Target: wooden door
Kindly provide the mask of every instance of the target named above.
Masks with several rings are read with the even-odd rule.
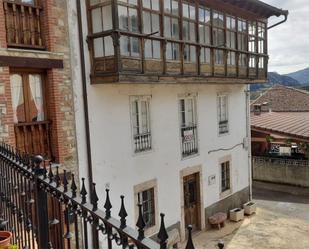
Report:
[[[200,204],[199,183],[199,174],[197,173],[195,174],[184,177],[184,206],[185,222],[185,226],[192,225],[194,231],[195,230],[199,230],[200,228]]]

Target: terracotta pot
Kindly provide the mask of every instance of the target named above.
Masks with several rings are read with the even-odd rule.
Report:
[[[12,236],[12,233],[11,233],[7,231],[0,231],[0,248],[6,249],[8,248],[10,244],[10,240]]]

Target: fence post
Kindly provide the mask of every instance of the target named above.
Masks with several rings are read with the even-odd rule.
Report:
[[[44,159],[40,156],[36,156],[32,159],[35,165],[34,173],[35,171],[35,187],[36,195],[37,225],[37,230],[38,248],[50,248],[49,239],[49,230],[48,209],[48,203],[47,194],[44,190],[40,188],[38,178],[38,176],[42,176],[42,175],[46,174],[45,169],[46,168],[41,168],[41,165]]]

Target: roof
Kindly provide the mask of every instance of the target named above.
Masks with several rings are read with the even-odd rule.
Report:
[[[283,113],[270,112],[266,113],[262,113],[259,115],[251,115],[251,128],[260,129],[265,130],[271,132],[275,132],[286,135],[293,136],[301,138],[309,139],[309,120],[308,116],[305,117],[297,115],[291,115],[288,113]]]
[[[280,85],[276,85],[266,91],[259,97],[251,103],[251,107],[257,104],[264,105],[262,104],[267,103],[267,110],[270,109],[275,112],[309,112],[309,91],[301,90],[290,87]],[[264,107],[262,110],[263,111]]]
[[[258,0],[222,0],[222,1],[236,6],[244,9],[248,11],[253,12],[261,16],[268,18],[272,16],[278,16],[276,17],[283,15],[288,15],[288,11],[287,10],[283,10],[270,5]]]

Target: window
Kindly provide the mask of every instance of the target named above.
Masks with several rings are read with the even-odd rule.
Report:
[[[235,17],[227,16],[226,19],[226,29],[227,27],[226,36],[226,44],[227,48],[236,49],[236,21]]]
[[[172,0],[165,0],[164,3],[164,14],[165,12],[164,21],[164,36],[167,38],[179,39],[179,18],[178,1]]]
[[[113,28],[112,21],[112,14],[111,3],[109,2],[103,4],[103,6],[99,6],[91,9],[92,29],[92,33],[98,33],[104,31],[110,30]]]
[[[223,47],[225,46],[224,31],[224,15],[221,13],[214,11],[213,14],[213,44],[214,46]]]
[[[240,53],[239,56],[239,66],[242,67],[247,67],[247,55],[242,53]]]
[[[134,149],[135,153],[151,150],[152,146],[150,126],[150,97],[142,96],[140,97],[131,97],[131,116],[133,133]]]
[[[230,190],[231,186],[230,181],[230,162],[228,161],[221,163],[221,192],[226,192],[224,191]]]
[[[176,43],[168,42],[166,45],[166,59],[169,60],[178,60],[176,61],[180,60],[180,47],[178,43]]]
[[[257,41],[256,34],[256,22],[250,22],[249,25],[249,39],[248,44],[249,48],[249,52],[255,53],[257,52],[256,41]]]
[[[157,40],[151,39],[151,36],[160,36],[160,9],[159,0],[146,0],[148,1],[143,1],[143,33],[149,35],[149,39],[145,39],[145,58],[148,59],[160,59],[161,57],[161,42]]]
[[[236,64],[236,53],[231,51],[229,53],[228,51],[227,64],[230,66],[235,66]]]
[[[245,20],[239,19],[238,20],[238,50],[247,51],[248,42],[246,41],[248,40],[247,36],[247,22]]]
[[[138,57],[140,56],[140,42],[139,38],[126,36],[121,36],[120,39],[120,49],[121,55],[127,56]]]
[[[222,50],[216,49],[215,51],[214,49],[215,55],[215,64],[218,65],[224,65],[224,51]]]
[[[259,60],[259,67],[260,69],[264,69],[265,67],[264,57],[260,57]]]
[[[228,117],[228,96],[226,95],[219,95],[218,98],[218,119],[219,131],[219,135],[225,134],[229,132]]]
[[[187,41],[196,42],[196,38],[195,21],[196,17],[195,10],[195,6],[187,3],[183,3],[183,40]]]
[[[264,23],[258,22],[258,53],[262,54],[266,54],[265,48],[266,40],[266,25]]]
[[[211,62],[211,52],[210,48],[208,48],[202,47],[201,49],[201,53],[200,57],[201,63],[206,64],[210,64]]]
[[[154,188],[151,188],[144,191],[138,193],[138,201],[141,205],[142,203],[142,212],[144,221],[146,225],[146,229],[151,227],[155,226],[155,205],[154,192]]]
[[[126,4],[119,4],[118,7],[119,25],[119,29],[134,32],[139,32],[139,26],[137,10],[137,1],[134,1],[130,0],[126,1],[122,0],[117,2],[123,3],[122,2]]]
[[[41,121],[45,121],[45,106],[44,95],[43,76],[40,74],[17,73],[11,74],[10,79],[11,85],[12,101],[13,111],[14,123],[28,123]]]
[[[196,96],[191,94],[179,100],[180,120],[180,128],[182,144],[182,156],[185,157],[198,153],[197,129],[196,104]]]
[[[184,50],[184,58],[185,62],[196,62],[196,47],[192,45],[187,45],[186,43]]]
[[[211,24],[210,11],[209,9],[201,8],[200,6],[199,11],[199,31],[200,43],[202,44],[206,44],[210,45],[210,40],[211,34],[210,36]]]
[[[94,48],[94,57],[96,58],[109,56],[113,56],[114,54],[114,50],[113,41],[111,36],[105,36],[107,37],[102,37],[96,38],[93,40]]]
[[[256,57],[254,56],[250,56],[249,61],[249,68],[256,68]]]

